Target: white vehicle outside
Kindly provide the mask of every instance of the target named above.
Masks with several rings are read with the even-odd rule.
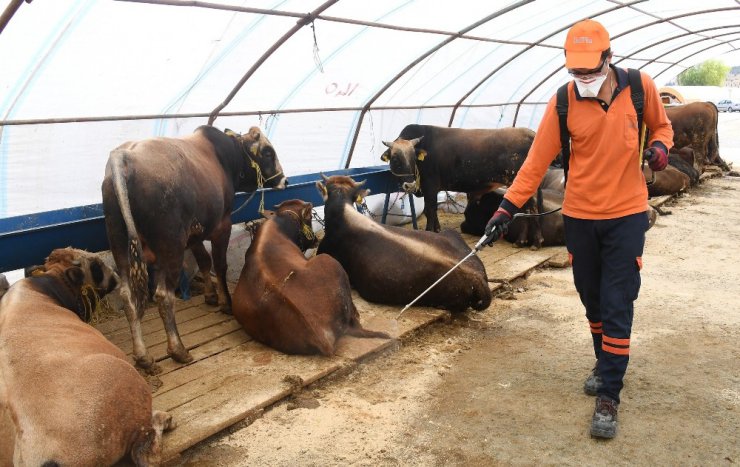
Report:
[[[720,112],[727,112],[740,111],[740,101],[733,101],[729,99],[720,100],[717,104],[717,107]]]

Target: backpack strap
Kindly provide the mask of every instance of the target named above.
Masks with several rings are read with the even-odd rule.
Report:
[[[567,124],[568,107],[569,103],[568,98],[568,82],[557,89],[556,105],[559,121],[561,144],[561,160],[564,173],[564,187],[567,183],[569,164],[569,159],[571,151],[570,144],[570,135]]]
[[[631,91],[631,96],[632,102],[637,114],[638,134],[641,130],[643,122],[644,102],[644,92],[641,78],[639,70],[633,69],[628,69],[628,78]]]

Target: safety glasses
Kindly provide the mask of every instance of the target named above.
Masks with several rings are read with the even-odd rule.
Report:
[[[572,77],[577,78],[584,81],[596,78],[602,75],[602,70],[604,66],[606,61],[606,56],[597,68],[592,69],[584,71],[568,70],[568,72]]]

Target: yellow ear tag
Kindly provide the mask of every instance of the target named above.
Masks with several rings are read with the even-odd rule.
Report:
[[[388,162],[390,158],[389,157],[389,151],[385,151],[381,156],[381,160],[385,162]]]
[[[417,157],[418,160],[423,161],[425,158],[427,154],[428,153],[424,150],[419,150]]]
[[[250,150],[250,152],[253,154],[251,155],[257,156],[257,152],[258,150],[256,145],[253,145]]]
[[[360,204],[364,201],[363,200],[362,196],[358,195],[355,202],[358,204]]]

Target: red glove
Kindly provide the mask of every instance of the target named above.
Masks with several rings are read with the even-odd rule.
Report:
[[[503,208],[499,207],[488,222],[484,232],[487,237],[491,237],[487,244],[491,245],[502,235],[506,233],[508,224],[512,218],[511,214]]]
[[[643,160],[647,161],[650,168],[654,171],[661,171],[665,169],[668,162],[666,153],[659,147],[652,146],[644,150],[643,155]]]

